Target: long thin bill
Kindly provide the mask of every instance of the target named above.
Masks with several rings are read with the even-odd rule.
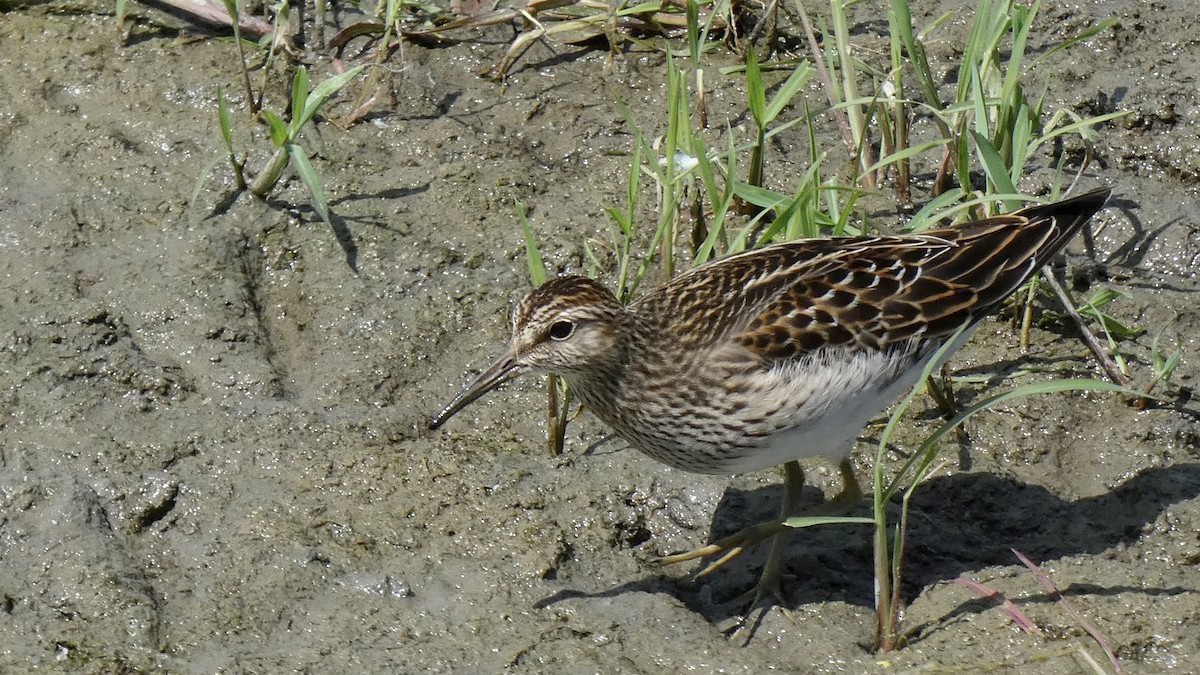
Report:
[[[508,352],[490,366],[473,381],[464,388],[456,397],[431,419],[429,426],[429,430],[436,430],[445,423],[448,419],[473,402],[487,393],[523,373],[523,368],[518,365],[512,353]]]

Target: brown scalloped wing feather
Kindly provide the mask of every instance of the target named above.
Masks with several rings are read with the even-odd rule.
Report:
[[[754,359],[768,361],[794,358],[827,345],[853,345],[869,349],[883,349],[920,340],[944,338],[988,313],[1048,260],[1102,207],[1110,191],[1098,190],[1073,198],[971,223],[909,236],[814,239],[786,243],[733,256],[692,270],[636,301],[637,312],[653,319],[684,349],[718,348],[721,343],[742,345]]]
[[[1103,199],[1093,208],[1063,212],[1037,207],[959,227],[932,231],[917,237],[879,238],[849,245],[835,256],[840,263],[813,274],[800,274],[753,318],[734,340],[757,358],[766,361],[794,358],[823,346],[844,345],[881,350],[925,340],[945,338],[989,313],[1056,253],[1102,204]]]

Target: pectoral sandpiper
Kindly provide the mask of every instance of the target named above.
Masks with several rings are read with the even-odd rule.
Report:
[[[474,400],[524,372],[553,372],[563,376],[578,399],[633,447],[670,466],[692,472],[729,475],[784,464],[786,494],[780,519],[752,527],[708,546],[662,560],[672,562],[725,553],[702,574],[768,537],[775,537],[755,600],[770,592],[777,598],[782,544],[803,478],[797,459],[818,455],[840,458],[845,490],[829,504],[851,507],[860,495],[848,457],[859,430],[915,382],[938,348],[959,333],[947,356],[966,340],[969,330],[1055,255],[1104,204],[1111,190],[1102,189],[1052,204],[1031,206],[1013,213],[913,235],[808,239],[752,250],[694,268],[625,306],[597,282],[577,275],[554,279],[529,293],[516,307],[510,348],[430,420],[434,430]]]

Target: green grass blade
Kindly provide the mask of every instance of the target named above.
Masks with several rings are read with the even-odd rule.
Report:
[[[355,78],[369,64],[362,64],[325,80],[318,84],[307,96],[302,106],[297,129],[301,128],[310,121],[327,99]],[[296,119],[297,111],[293,109],[293,118]]]
[[[1057,45],[1041,55],[1032,62],[1035,65],[1051,55],[1074,46],[1084,41],[1088,40],[1102,32],[1118,24],[1120,20],[1120,16],[1113,16],[1104,20],[1095,26],[1084,31],[1078,35]]]
[[[1104,331],[1111,336],[1124,339],[1136,338],[1146,332],[1145,328],[1127,325],[1103,311],[1103,308],[1120,298],[1129,296],[1129,294],[1116,289],[1108,288],[1102,288],[1080,306],[1078,311],[1082,315],[1091,317],[1101,322]]]
[[[1132,114],[1132,110],[1118,111],[1088,118],[1080,119],[1070,124],[1055,128],[1032,142],[1030,148],[1031,153],[1041,145],[1057,137],[1074,133],[1082,133],[1097,125]]]
[[[991,0],[981,0],[976,6],[975,15],[967,38],[963,45],[960,63],[960,75],[956,92],[955,101],[960,102],[968,101],[971,97],[971,88],[975,86],[972,80],[972,71],[978,69],[986,51],[987,35],[990,31],[987,20],[993,13]],[[963,77],[964,68],[968,76]]]
[[[518,201],[516,205],[516,212],[523,232],[526,254],[526,258],[530,279],[534,287],[538,287],[545,283],[547,275],[545,266],[529,222],[527,218],[527,212],[523,203]]]
[[[194,206],[201,192],[209,174],[216,165],[222,160],[218,157],[209,161],[203,168],[190,194],[188,204]]]
[[[1177,338],[1176,349],[1169,357],[1165,357],[1159,345],[1162,334],[1156,335],[1152,343],[1151,352],[1152,368],[1155,374],[1154,378],[1149,386],[1144,391],[1148,391],[1159,382],[1168,384],[1181,360],[1181,353]]]
[[[958,328],[929,358],[924,365],[917,384],[909,390],[903,398],[895,405],[887,423],[884,428],[877,446],[877,458],[876,467],[877,477],[882,476],[883,454],[891,440],[895,428],[912,402],[922,390],[935,369],[950,356],[949,352],[952,347],[969,327],[965,325]]]
[[[826,525],[847,524],[858,524],[875,525],[875,519],[867,517],[803,516],[789,517],[784,522],[785,525],[792,528],[801,528]]]
[[[763,187],[750,185],[746,183],[739,182],[735,184],[734,190],[737,197],[751,204],[759,207],[763,209],[773,209],[777,206],[789,200],[789,197],[783,195]]]
[[[225,145],[231,158],[235,158],[235,151],[233,146],[232,127],[231,117],[226,99],[224,97],[222,88],[218,85],[217,89],[218,109],[218,118],[220,131]]]
[[[866,169],[865,173],[873,172],[900,161],[924,154],[938,147],[948,145],[951,140],[944,138],[935,140],[915,146],[910,146],[880,159],[871,166]]]
[[[1020,193],[993,193],[964,200],[964,192],[950,191],[932,200],[919,210],[905,227],[905,231],[916,232],[935,226],[939,221],[953,218],[958,213],[978,205],[999,202],[1015,202],[1023,205],[1028,202],[1047,203],[1047,200]]]
[[[907,232],[920,232],[938,225],[938,221],[945,217],[944,211],[961,199],[962,194],[954,190],[950,190],[927,202],[909,221],[903,229]]]
[[[1128,325],[1108,314],[1089,306],[1079,307],[1079,313],[1084,316],[1092,317],[1100,322],[1105,333],[1115,338],[1128,339],[1139,337],[1146,332],[1146,328]]]
[[[985,173],[993,186],[993,191],[1011,194],[1018,192],[1009,173],[1009,169],[992,143],[986,136],[971,129],[970,134],[973,140]],[[1005,210],[1011,211],[1020,208],[1020,204],[1014,201],[1004,201]]]
[[[636,216],[640,190],[640,181],[643,152],[643,143],[639,130],[631,158],[631,165],[627,182],[626,203],[626,211],[627,217],[622,229],[622,234],[627,238],[631,238],[633,234],[633,223]]]
[[[709,154],[710,150],[701,138],[693,138],[693,146],[690,151],[697,161],[697,171],[709,202],[715,210],[723,198],[723,192],[718,188],[716,180],[716,173],[713,167],[713,161]]]
[[[969,79],[971,83],[969,88],[970,100],[972,104],[974,131],[987,136],[989,124],[988,107],[986,101],[985,86],[983,82],[983,76],[978,67],[973,65],[970,71]]]
[[[765,109],[764,118],[768,124],[776,118],[798,93],[813,75],[814,71],[809,62],[805,61],[799,63],[780,87]]]
[[[761,130],[766,126],[767,122],[765,110],[766,106],[766,96],[758,61],[754,49],[750,48],[747,52],[745,77],[747,93],[747,103],[753,119],[757,127]]]
[[[322,183],[305,152],[298,144],[288,143],[287,147],[292,166],[296,171],[299,178],[309,191],[314,209],[325,223],[332,226],[330,214]]]
[[[937,89],[923,44],[919,43],[913,33],[911,13],[907,0],[891,0],[892,27],[898,34],[914,70],[927,104],[937,109],[942,108]]]
[[[695,0],[687,0],[685,9],[686,17],[686,39],[689,55],[692,61],[693,67],[699,67],[702,47],[706,39],[706,35],[702,35],[699,23],[699,3]]]
[[[1012,36],[1012,45],[1009,52],[1009,59],[1005,66],[1004,79],[1000,96],[1001,100],[1000,105],[1005,107],[1017,105],[1022,97],[1020,93],[1020,80],[1028,38],[1033,19],[1037,12],[1041,0],[1037,0],[1029,6],[1014,5],[1011,10],[1009,25]]]
[[[814,238],[820,235],[820,227],[831,225],[831,221],[820,209],[821,180],[819,172],[820,164],[811,165],[798,180],[799,187],[794,195],[793,204],[784,212],[779,214],[778,219],[786,224],[786,239],[791,240],[799,238]]]
[[[967,120],[964,115],[959,121],[955,136],[957,141],[952,147],[957,151],[955,167],[960,190],[964,193],[970,193],[971,179],[970,145],[967,141]]]
[[[1018,107],[1011,131],[1011,164],[1009,175],[1015,177],[1023,176],[1025,163],[1030,156],[1030,144],[1033,139],[1033,128],[1035,115],[1026,103],[1023,101]]]
[[[288,127],[278,115],[271,111],[265,109],[259,112],[267,122],[269,127],[272,141],[277,148],[283,148],[285,144],[289,142]]]
[[[1117,300],[1123,298],[1130,298],[1129,293],[1113,288],[1101,288],[1093,294],[1093,296],[1087,300],[1087,305],[1095,309],[1102,309]]]
[[[293,79],[291,109],[291,124],[288,129],[290,140],[295,140],[300,129],[307,121],[304,116],[305,106],[309,93],[310,84],[306,66],[300,65],[296,70]]]
[[[726,156],[724,175],[724,189],[718,192],[715,180],[715,172],[707,152],[697,154],[700,164],[700,173],[710,197],[713,212],[708,236],[696,252],[694,260],[698,265],[710,259],[719,239],[726,235],[726,218],[736,196],[737,152],[733,141],[732,134],[728,134],[729,146]],[[696,139],[697,145],[703,147],[703,140]]]

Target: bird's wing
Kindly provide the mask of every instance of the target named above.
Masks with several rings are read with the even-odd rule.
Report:
[[[786,244],[725,259],[701,275],[691,273],[676,280],[662,297],[675,301],[663,313],[691,319],[674,325],[694,324],[675,338],[697,349],[738,345],[759,362],[795,358],[824,346],[842,346],[881,350],[901,343],[947,336],[978,317],[1009,294],[1032,272],[1033,255],[1047,234],[1022,226],[1024,219],[1009,216],[964,228],[947,229],[916,236],[808,240]]]
[[[663,324],[680,327],[672,337],[685,348],[722,349],[738,346],[759,363],[797,358],[827,345],[870,350],[909,349],[918,343],[934,344],[989,313],[1053,256],[1103,205],[1109,191],[1099,190],[1078,197],[965,224],[908,236],[808,239],[759,249],[722,259],[688,272],[639,301],[641,313],[666,317]]]

